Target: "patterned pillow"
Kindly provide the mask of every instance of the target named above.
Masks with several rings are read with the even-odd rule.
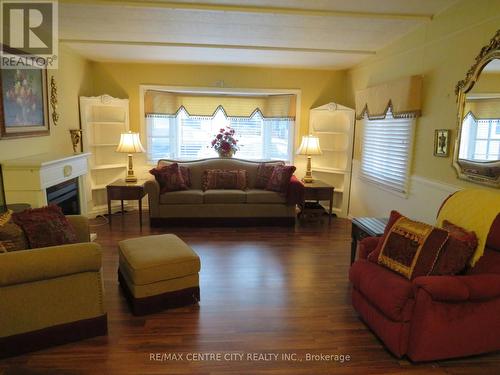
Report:
[[[278,165],[274,167],[274,168],[270,178],[266,187],[266,190],[274,191],[279,192],[286,194],[290,183],[291,178],[297,167],[293,166]]]
[[[46,207],[26,210],[18,213],[13,213],[13,219],[15,223],[21,227],[27,238],[30,248],[37,248],[61,245],[65,244],[76,243],[77,239],[75,230],[69,222],[62,212],[61,208],[55,205],[51,205]]]
[[[181,166],[179,166],[180,171],[185,184],[188,188],[191,188],[191,171],[189,167]]]
[[[180,168],[177,163],[172,163],[172,164],[159,168],[154,168],[149,171],[156,179],[160,186],[160,194],[168,192],[183,190],[187,190],[188,188],[185,182]]]
[[[395,222],[402,216],[398,211],[392,210],[387,224],[384,230],[384,234],[383,235],[379,241],[375,249],[368,255],[367,259],[373,263],[377,263],[383,244]]]
[[[28,248],[27,240],[21,227],[14,223],[11,217],[12,212],[10,211],[0,216],[0,252],[7,252],[14,251],[23,250]]]
[[[276,165],[284,165],[284,163],[280,162],[278,163],[274,163],[270,165],[266,163],[260,163],[258,167],[257,172],[255,186],[256,189],[266,189],[268,183],[271,177],[273,172]]]
[[[213,169],[211,170],[204,170],[202,177],[202,187],[203,191],[214,189],[232,189],[247,190],[247,171],[242,169],[232,170],[225,170]]]
[[[460,273],[465,270],[469,260],[476,250],[478,243],[477,237],[474,232],[470,232],[444,219],[442,227],[449,232],[449,238],[442,250],[432,272],[432,275],[455,275]]]
[[[426,224],[414,221],[402,216],[394,224],[390,230],[384,242],[378,259],[378,263],[404,276],[410,280],[418,276],[429,275],[432,271],[436,262],[440,252],[448,239],[449,235],[448,231]]]

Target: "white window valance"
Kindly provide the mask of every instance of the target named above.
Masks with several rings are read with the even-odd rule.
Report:
[[[214,95],[172,92],[152,90],[148,90],[145,94],[144,103],[145,113],[146,117],[155,116],[175,116],[183,109],[188,115],[202,117],[213,118],[220,108],[227,117],[251,118],[258,111],[263,118],[284,118],[295,119],[296,109],[296,95],[260,95],[256,96],[250,95]]]
[[[371,120],[378,119],[384,119],[390,110],[394,118],[412,118],[420,116],[421,112],[421,100],[422,76],[410,76],[362,90],[356,91],[356,118],[359,120],[366,116]]]

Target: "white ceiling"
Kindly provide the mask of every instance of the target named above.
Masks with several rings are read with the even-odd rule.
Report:
[[[220,64],[318,68],[323,69],[342,69],[351,67],[418,26],[431,20],[433,16],[453,4],[456,0],[276,0],[224,0],[128,1],[122,2],[111,0],[103,1],[59,0],[59,36],[62,42],[89,59],[100,61],[119,61]]]

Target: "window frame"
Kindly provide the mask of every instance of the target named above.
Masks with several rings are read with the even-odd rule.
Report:
[[[388,111],[385,117],[381,118],[370,119],[366,116],[361,120],[363,129],[361,141],[361,155],[359,176],[362,180],[377,186],[381,189],[403,198],[408,198],[411,188],[411,175],[413,162],[416,127],[416,117],[393,117],[392,112]],[[375,123],[384,121],[408,121],[410,128],[410,133],[408,141],[408,152],[407,159],[408,161],[405,176],[404,187],[405,185],[405,191],[400,191],[390,184],[382,182],[366,176],[363,170],[363,148],[365,140],[366,126],[369,122]]]
[[[148,150],[148,132],[146,124],[144,105],[144,100],[146,91],[150,90],[174,92],[188,94],[219,94],[226,95],[230,94],[235,95],[281,95],[292,94],[296,96],[296,112],[294,126],[292,133],[292,141],[289,145],[290,163],[295,165],[296,156],[294,151],[298,146],[297,142],[299,138],[301,123],[301,89],[262,89],[240,88],[208,87],[190,87],[178,86],[156,85],[139,85],[139,119],[141,139],[146,150]],[[156,165],[156,162],[146,159],[146,164],[151,165]]]

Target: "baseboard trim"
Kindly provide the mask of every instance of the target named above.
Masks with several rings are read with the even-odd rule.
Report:
[[[153,227],[176,226],[199,227],[232,227],[255,226],[295,226],[295,217],[269,217],[227,218],[223,218],[150,218],[150,226]]]
[[[21,354],[68,343],[82,340],[88,338],[105,335],[107,334],[107,313],[100,316],[45,328],[38,330],[0,338],[0,358],[16,356]]]
[[[197,303],[200,301],[200,287],[192,287],[176,291],[168,292],[153,296],[140,298],[135,297],[130,290],[125,279],[118,269],[118,277],[119,283],[133,314],[137,316],[142,316],[162,311],[166,309],[180,307]]]

